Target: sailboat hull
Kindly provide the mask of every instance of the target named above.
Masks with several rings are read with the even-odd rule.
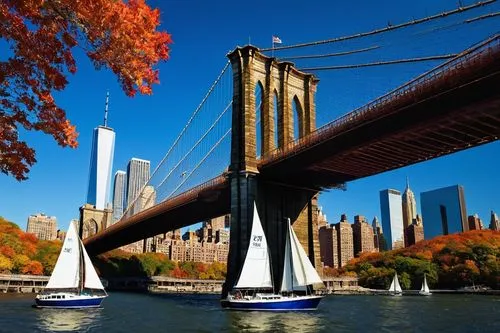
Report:
[[[294,297],[282,297],[278,299],[271,300],[255,299],[226,299],[221,301],[222,307],[232,310],[253,311],[301,311],[316,310],[321,300],[325,296],[298,296]]]
[[[50,297],[54,295],[37,296],[35,299],[36,307],[41,308],[65,308],[69,309],[84,308],[94,308],[99,307],[102,301],[106,296],[97,296],[75,295],[64,295],[65,297],[63,300],[62,295],[58,294],[59,298],[53,297],[55,298]]]

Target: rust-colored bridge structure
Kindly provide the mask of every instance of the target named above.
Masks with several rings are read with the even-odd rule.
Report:
[[[314,129],[315,112],[313,98],[317,82],[312,75],[299,72],[289,63],[279,63],[261,54],[252,46],[238,48],[229,55],[234,73],[233,116],[231,164],[227,172],[201,185],[130,217],[123,219],[100,233],[84,240],[88,253],[95,255],[144,238],[226,214],[231,213],[231,240],[227,284],[232,287],[244,259],[250,235],[252,208],[256,202],[270,244],[273,262],[282,262],[283,231],[280,222],[285,217],[291,217],[295,227],[302,223],[306,226],[303,233],[297,232],[313,264],[317,247],[312,225],[314,218],[311,207],[314,198],[321,190],[340,186],[346,182],[406,166],[497,140],[500,134],[500,36],[497,35],[362,107],[347,114],[320,128]],[[250,94],[258,83],[279,95],[279,147],[275,149],[265,141],[274,135],[264,118],[269,115],[264,111],[262,142],[265,147],[259,160],[255,155],[255,102]],[[301,138],[295,141],[289,139],[287,129],[294,128],[286,121],[289,90],[302,101],[303,110],[300,127]],[[264,108],[271,109],[269,94],[264,94]],[[273,267],[274,276],[280,276],[280,265]],[[246,132],[253,127],[254,133]]]

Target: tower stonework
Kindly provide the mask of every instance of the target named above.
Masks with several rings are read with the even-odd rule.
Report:
[[[84,239],[102,231],[112,224],[113,213],[113,209],[98,209],[94,206],[90,204],[84,204],[80,209],[80,219],[78,231],[81,239]]]
[[[287,187],[286,184],[278,184],[267,182],[259,177],[257,150],[257,143],[261,144],[261,155],[266,156],[278,148],[282,149],[293,143],[294,137],[300,138],[312,132],[315,128],[315,109],[314,96],[318,81],[313,75],[300,72],[290,62],[279,62],[274,58],[263,55],[255,46],[236,47],[228,56],[233,70],[233,89],[231,159],[229,170],[231,193],[231,217],[230,234],[231,242],[228,260],[228,271],[223,296],[233,287],[243,264],[249,243],[253,216],[253,206],[255,202],[266,235],[271,255],[271,261],[275,286],[280,286],[283,267],[286,225],[289,217],[297,236],[313,264],[320,269],[320,259],[318,233],[317,191]],[[294,136],[294,102],[296,106],[299,133]],[[255,92],[258,85],[262,89],[261,100],[257,102]],[[256,105],[260,105],[260,122],[257,118]],[[257,141],[257,124],[259,124],[261,136]],[[275,119],[275,99],[277,103],[277,119]]]

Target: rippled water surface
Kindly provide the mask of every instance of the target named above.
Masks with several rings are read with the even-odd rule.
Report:
[[[128,293],[111,293],[100,309],[82,310],[57,310],[32,308],[34,294],[0,294],[0,332],[255,332],[464,332],[500,332],[500,296],[462,295],[433,295],[429,297],[411,296],[396,297],[386,296],[329,296],[322,301],[317,311],[302,313],[291,313],[237,312],[222,310],[219,305],[218,295],[155,295]]]

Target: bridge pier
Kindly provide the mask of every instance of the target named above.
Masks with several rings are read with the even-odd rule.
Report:
[[[291,218],[292,226],[297,236],[313,265],[319,269],[321,267],[319,250],[318,225],[317,192],[301,189],[295,189],[285,186],[262,181],[253,173],[237,173],[231,175],[231,205],[230,246],[227,267],[227,275],[222,297],[224,298],[236,283],[244,262],[250,241],[253,217],[253,206],[255,202],[265,232],[271,257],[271,267],[275,289],[280,287],[283,270],[284,250],[286,239],[287,218]]]
[[[271,153],[275,147],[282,149],[294,140],[294,117],[292,104],[296,102],[299,137],[309,134],[315,128],[315,112],[314,95],[318,80],[310,74],[303,73],[294,68],[292,63],[284,62],[277,62],[275,58],[265,56],[252,46],[244,46],[228,54],[233,70],[232,134],[231,145],[231,163],[229,169],[231,200],[231,210],[230,243],[226,282],[223,288],[223,298],[236,283],[246,255],[251,235],[254,202],[256,204],[270,250],[272,273],[275,287],[280,288],[283,268],[287,218],[290,218],[296,234],[313,264],[319,266],[319,247],[317,221],[316,191],[268,182],[260,177],[258,168],[256,127],[259,120],[262,131],[260,139],[262,155]],[[255,91],[258,85],[263,89],[260,103],[256,101]],[[277,100],[277,118],[274,111],[274,96]],[[260,104],[260,118],[256,117],[256,107]],[[278,142],[273,142],[277,131]]]

